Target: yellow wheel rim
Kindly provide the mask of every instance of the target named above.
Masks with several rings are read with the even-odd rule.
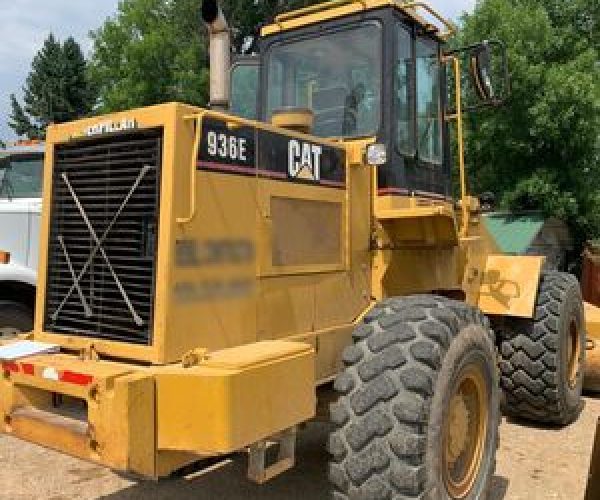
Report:
[[[580,362],[582,347],[580,340],[579,330],[576,321],[572,320],[570,324],[569,331],[568,345],[567,349],[568,373],[567,372],[569,386],[572,388],[576,387],[578,375],[580,370]]]
[[[466,497],[471,490],[477,478],[483,457],[488,426],[488,390],[481,367],[474,365],[468,367],[461,373],[450,400],[448,416],[444,426],[443,443],[443,456],[442,471],[444,484],[449,495],[454,499],[460,499]]]

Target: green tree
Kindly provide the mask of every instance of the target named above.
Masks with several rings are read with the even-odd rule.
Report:
[[[204,104],[207,98],[208,72],[206,68],[207,46],[200,18],[198,1],[194,0],[123,0],[119,5],[116,17],[107,20],[98,30],[91,33],[94,45],[89,74],[99,92],[99,107],[103,112],[120,110],[171,101],[181,101],[191,104]]]
[[[90,70],[91,77],[99,91],[99,105],[102,112],[114,111],[171,101],[179,101],[197,105],[205,105],[208,98],[208,39],[200,15],[200,2],[196,0],[122,0],[119,5],[116,15],[91,34],[94,44]],[[314,3],[318,0],[223,0],[222,5],[231,27],[233,51],[240,54],[248,49],[263,23],[272,21],[277,13]]]
[[[25,136],[30,139],[45,138],[45,128],[50,124],[69,121],[86,115],[91,112],[95,99],[94,92],[86,76],[86,62],[80,47],[71,36],[62,45],[51,33],[33,60],[31,70],[23,90],[24,106],[20,104],[15,95],[11,95],[11,104],[12,110],[9,125],[19,136]]]
[[[485,39],[496,38],[507,42],[512,80],[512,97],[503,109],[469,115],[466,146],[472,186],[475,192],[494,191],[504,207],[515,210],[538,210],[567,219],[580,239],[600,235],[600,77],[598,24],[600,20],[599,0],[480,0],[472,14],[464,16],[460,44],[466,44]]]
[[[6,149],[6,144],[1,138],[0,141],[0,149]]]

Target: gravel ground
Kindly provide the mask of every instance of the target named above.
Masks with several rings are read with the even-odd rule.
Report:
[[[133,482],[100,467],[4,436],[0,436],[0,500],[83,500],[87,499],[128,500],[141,499],[160,500],[259,499],[264,500],[325,499],[330,496],[325,472],[327,457],[324,446],[327,430],[327,424],[313,423],[301,432],[298,447],[298,465],[294,470],[263,486],[254,485],[245,480],[245,457],[239,456],[221,463],[208,470],[198,470],[185,476],[154,482]],[[600,399],[586,398],[585,407],[578,422],[564,429],[524,426],[504,419],[501,428],[501,443],[498,453],[498,462],[490,500],[544,500],[549,499],[572,500],[583,499],[596,422],[600,414]]]

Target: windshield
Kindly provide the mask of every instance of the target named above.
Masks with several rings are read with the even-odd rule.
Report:
[[[348,137],[369,136],[377,133],[381,119],[381,26],[376,21],[353,28],[327,34],[315,38],[279,44],[272,48],[268,58],[267,113],[268,121],[274,111],[285,108],[310,108],[314,113],[314,134],[323,137]]]
[[[41,197],[42,189],[43,155],[33,157],[31,156],[13,157],[8,159],[4,159],[0,164],[0,199],[27,198],[32,198]]]

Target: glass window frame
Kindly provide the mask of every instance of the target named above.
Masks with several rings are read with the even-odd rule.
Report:
[[[392,110],[392,142],[396,153],[402,157],[414,159],[418,156],[418,145],[416,139],[417,135],[416,104],[416,75],[415,64],[416,60],[415,47],[415,30],[413,25],[409,24],[399,16],[394,16],[393,23],[393,35],[394,45],[392,57],[393,58],[391,66],[392,70],[392,97],[393,101]],[[410,108],[412,135],[412,151],[403,151],[398,141],[399,123],[397,118],[399,113],[398,104],[396,97],[397,88],[396,69],[399,59],[398,30],[403,30],[410,36],[411,70],[409,77],[410,83],[410,89],[408,97],[408,104]]]
[[[440,43],[429,35],[416,30],[413,43],[414,49],[414,68],[415,96],[414,100],[415,108],[415,140],[416,156],[419,162],[426,165],[432,165],[436,167],[442,167],[445,162],[445,113],[444,109],[445,105],[443,94],[445,91],[444,74],[443,65],[441,59],[441,50]],[[419,136],[419,81],[417,67],[417,60],[418,46],[419,42],[429,46],[435,50],[438,63],[438,80],[437,85],[438,91],[437,95],[439,111],[438,115],[439,131],[438,137],[439,143],[439,159],[427,158],[422,155],[421,150]]]
[[[387,63],[385,46],[387,37],[386,32],[388,23],[380,16],[356,17],[358,18],[341,21],[337,20],[325,24],[318,27],[319,32],[327,35],[351,30],[361,26],[368,22],[377,23],[381,33],[379,50],[380,58],[380,77],[379,87],[380,95],[378,124],[374,130],[367,134],[352,136],[332,136],[327,138],[349,140],[358,140],[370,137],[380,137],[384,128],[384,108],[386,104],[385,87],[386,69]],[[258,117],[265,122],[269,122],[269,77],[268,72],[270,59],[273,48],[315,38],[315,30],[310,28],[293,36],[288,32],[281,36],[275,36],[273,41],[269,41],[262,51],[261,78],[260,92],[261,92]]]
[[[234,89],[234,74],[236,70],[242,67],[249,67],[256,68],[257,74],[255,102],[255,107],[253,117],[241,117],[252,120],[257,120],[259,115],[261,71],[261,60],[259,56],[248,56],[244,55],[242,56],[236,56],[230,68],[230,94],[231,104],[233,103]]]

